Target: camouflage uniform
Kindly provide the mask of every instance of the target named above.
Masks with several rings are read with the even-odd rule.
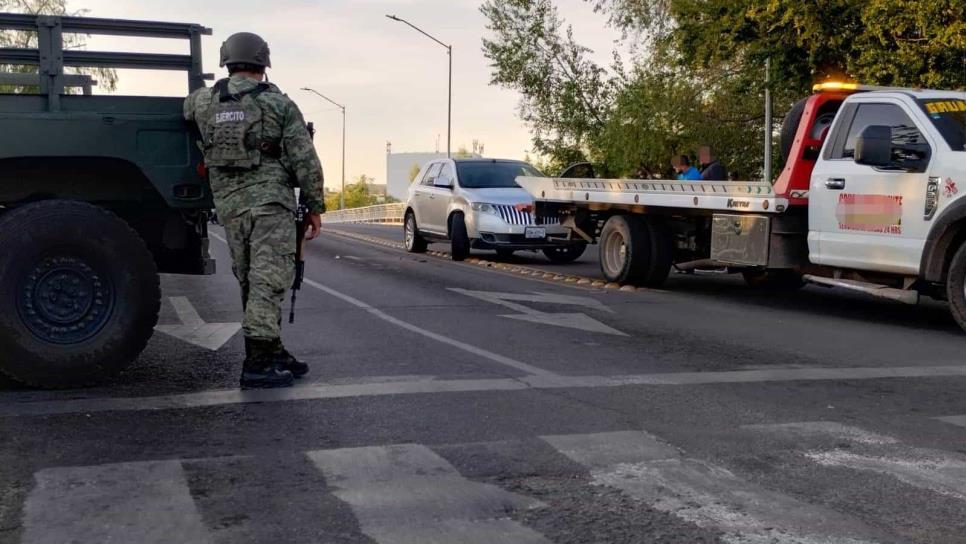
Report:
[[[233,271],[240,284],[245,314],[243,327],[246,338],[261,340],[276,340],[280,337],[282,304],[285,292],[293,283],[296,246],[294,216],[296,205],[293,186],[297,186],[305,197],[306,204],[312,213],[323,213],[324,206],[321,194],[323,178],[321,165],[302,116],[296,105],[275,86],[269,84],[268,89],[255,97],[262,112],[262,139],[278,142],[281,157],[262,156],[260,165],[252,169],[209,168],[210,181],[220,222],[224,224],[233,262]],[[197,122],[202,134],[206,134],[211,109],[218,98],[218,92],[210,87],[196,91],[186,99],[184,106],[185,120]],[[260,84],[254,79],[235,75],[228,80],[228,91],[233,94],[249,92]]]

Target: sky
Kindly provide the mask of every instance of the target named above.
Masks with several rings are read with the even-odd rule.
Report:
[[[365,174],[384,184],[386,143],[391,141],[393,153],[435,151],[438,137],[441,152],[446,148],[447,50],[403,24],[386,19],[386,13],[405,18],[444,42],[453,43],[453,151],[479,139],[490,157],[522,159],[530,148],[529,132],[517,116],[519,97],[515,92],[490,85],[491,70],[481,50],[487,20],[479,11],[480,0],[203,0],[167,0],[163,1],[71,0],[70,9],[89,9],[89,16],[194,23],[213,28],[213,35],[204,39],[205,71],[223,75],[217,64],[220,44],[233,32],[248,31],[258,33],[270,43],[273,66],[268,77],[299,104],[307,120],[316,123],[316,145],[323,163],[328,188],[337,188],[341,180],[341,111],[318,97],[299,89],[309,86],[347,107],[346,182]],[[606,65],[619,35],[582,0],[557,0],[561,16],[573,24],[577,40],[594,50],[594,58]],[[121,70],[118,94],[180,96],[187,92],[187,80],[176,73]],[[93,36],[87,49],[187,54],[187,41]]]

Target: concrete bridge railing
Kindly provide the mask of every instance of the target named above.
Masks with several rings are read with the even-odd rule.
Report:
[[[322,215],[322,224],[370,223],[373,224],[402,224],[405,207],[405,203],[391,203],[350,209],[331,211]]]

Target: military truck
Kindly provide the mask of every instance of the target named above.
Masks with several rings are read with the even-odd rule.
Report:
[[[0,372],[33,387],[71,387],[95,382],[120,371],[136,359],[153,333],[160,306],[159,273],[213,274],[215,262],[209,257],[206,224],[212,201],[194,128],[182,119],[182,98],[92,95],[93,78],[64,71],[70,67],[167,70],[187,72],[186,95],[214,77],[202,71],[201,39],[212,32],[201,25],[75,17],[0,14],[0,30],[36,32],[37,49],[0,48],[0,66],[37,66],[37,73],[0,73],[0,88],[16,91],[0,95]],[[65,49],[63,35],[72,33],[186,40],[190,52],[185,55],[108,52]]]

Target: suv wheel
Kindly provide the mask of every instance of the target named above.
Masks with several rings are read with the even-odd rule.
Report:
[[[404,225],[405,247],[408,252],[413,253],[423,253],[427,251],[428,245],[427,241],[420,236],[414,214],[411,210],[406,213],[404,221]]]
[[[949,302],[950,310],[957,323],[966,331],[966,243],[964,243],[956,253],[952,260],[946,282],[947,297]]]
[[[0,370],[17,381],[40,387],[72,387],[86,385],[113,375],[130,364],[144,348],[156,325],[160,304],[160,284],[153,257],[139,236],[123,220],[106,210],[83,202],[51,200],[27,205],[9,212],[0,219],[0,244],[4,256],[0,261],[0,332]]]
[[[463,261],[470,255],[470,244],[465,223],[464,215],[461,213],[454,213],[450,219],[451,256],[454,261]]]

